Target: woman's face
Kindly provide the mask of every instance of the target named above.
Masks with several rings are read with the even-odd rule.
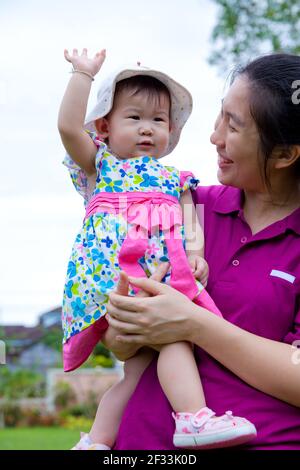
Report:
[[[215,129],[211,137],[211,142],[216,146],[218,155],[218,171],[217,175],[221,184],[233,186],[242,189],[250,191],[263,191],[264,185],[261,173],[261,157],[259,149],[259,137],[256,125],[250,113],[249,104],[249,88],[247,79],[243,76],[235,80],[223,101],[221,111],[216,121]]]

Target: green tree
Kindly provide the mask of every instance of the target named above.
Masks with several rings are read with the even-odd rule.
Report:
[[[212,49],[209,59],[209,63],[218,67],[221,73],[226,72],[236,64],[245,63],[256,56],[261,54],[284,51],[299,54],[300,50],[300,0],[213,0],[218,6],[218,15],[216,24],[211,34]]]

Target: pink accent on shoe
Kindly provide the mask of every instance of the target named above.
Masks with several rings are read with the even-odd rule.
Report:
[[[194,427],[199,428],[202,426],[212,418],[215,414],[212,410],[206,407],[204,407],[201,409],[192,416],[191,420]]]
[[[215,417],[215,413],[208,408],[204,408],[195,414],[179,413],[173,414],[176,425],[176,429],[173,438],[173,442],[175,446],[181,448],[204,449],[226,447],[233,446],[244,443],[256,437],[257,433],[254,425],[246,419],[233,416],[232,412],[228,411],[223,415],[219,417]]]
[[[181,428],[183,429],[181,430],[183,433],[190,434],[191,432],[187,427],[183,427],[185,428]]]

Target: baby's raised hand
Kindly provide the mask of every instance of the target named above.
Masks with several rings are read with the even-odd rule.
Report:
[[[194,277],[198,279],[204,287],[206,287],[208,279],[209,269],[208,265],[204,258],[203,258],[198,255],[189,255],[188,258],[190,266],[191,266]]]
[[[74,69],[83,71],[88,73],[94,76],[98,73],[105,59],[106,55],[106,50],[104,49],[99,52],[95,54],[94,58],[89,58],[87,54],[87,50],[85,47],[82,52],[80,56],[77,49],[73,49],[73,53],[70,55],[67,49],[64,50],[64,56],[66,60],[72,64]]]

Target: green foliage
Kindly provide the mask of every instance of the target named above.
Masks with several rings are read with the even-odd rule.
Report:
[[[14,371],[10,371],[7,367],[0,367],[0,399],[2,397],[11,399],[40,397],[45,396],[45,380],[42,375],[27,369],[22,369]]]
[[[210,63],[218,67],[221,72],[227,72],[234,65],[238,63],[244,63],[258,55],[267,53],[283,51],[300,54],[300,0],[213,0],[218,6],[218,16],[217,23],[212,32],[211,39],[213,46],[209,59]]]
[[[48,330],[45,330],[45,333],[40,341],[49,347],[61,353],[62,351],[62,329],[59,327],[54,327]]]
[[[7,427],[13,427],[13,428],[26,426],[27,427],[43,426],[47,427],[52,426],[56,426],[60,424],[60,419],[57,415],[43,412],[38,408],[24,408],[19,405],[15,402],[11,400],[7,400],[0,404],[0,413],[3,417],[4,426]]]
[[[76,417],[83,417],[89,419],[94,419],[97,411],[98,406],[98,402],[96,398],[93,394],[90,394],[90,395],[87,401],[81,403],[77,403],[62,410],[59,414],[60,418],[64,419],[65,418],[69,416]]]
[[[100,342],[98,342],[93,351],[94,355],[101,355],[106,357],[109,358],[111,357],[111,352]]]
[[[63,427],[67,429],[73,430],[88,431],[91,427],[95,417],[97,411],[98,405],[98,399],[96,393],[90,392],[85,402],[74,404],[63,409],[59,414],[60,422]]]
[[[110,352],[100,341],[95,347],[92,354],[84,364],[83,367],[91,368],[99,366],[106,368],[113,368],[115,364],[115,359],[111,352]]]
[[[74,430],[84,432],[88,432],[91,428],[93,423],[93,419],[89,419],[83,416],[77,416],[79,417],[72,416],[68,416],[63,420],[62,424],[62,428],[66,429],[74,431]]]
[[[56,406],[59,408],[64,408],[71,403],[74,403],[76,397],[75,393],[72,388],[67,382],[63,381],[60,381],[56,383],[54,393],[55,397],[54,401]]]
[[[114,366],[114,359],[111,357],[106,357],[102,355],[94,355],[92,356],[91,356],[87,364],[87,367],[96,367],[113,368]]]
[[[16,427],[19,423],[22,417],[22,412],[20,407],[12,402],[4,402],[4,403],[0,405],[0,413],[3,414],[4,421],[4,425],[7,427]]]

